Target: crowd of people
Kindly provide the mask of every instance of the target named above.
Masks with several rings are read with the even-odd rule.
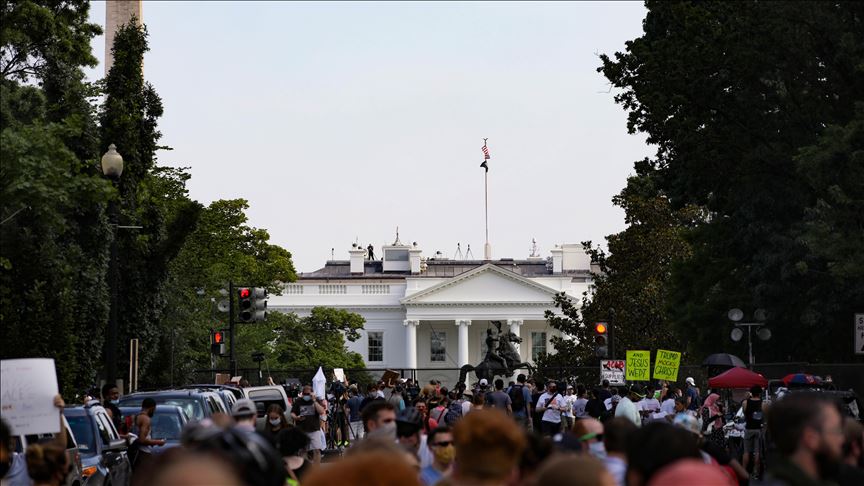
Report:
[[[864,428],[854,419],[842,416],[835,402],[817,393],[794,394],[769,404],[763,402],[763,391],[755,386],[741,405],[740,441],[727,439],[726,399],[713,392],[702,394],[691,377],[681,387],[666,383],[615,388],[606,384],[589,390],[583,385],[552,382],[541,384],[520,374],[513,383],[479,381],[472,389],[458,386],[451,390],[434,380],[423,387],[408,379],[387,387],[384,383],[346,387],[344,396],[318,397],[310,386],[303,387],[287,412],[276,404],[267,409],[264,422],[257,420],[255,403],[247,399],[237,400],[228,416],[219,414],[186,426],[179,446],[135,464],[134,485],[320,485],[343,484],[394,485],[512,485],[644,486],[749,484],[769,486],[864,485]],[[31,446],[22,454],[14,453],[5,426],[0,453],[0,473],[5,485],[26,470],[35,484],[58,485],[69,467],[59,443]],[[337,453],[321,463],[321,453],[326,449],[324,428],[335,427]],[[144,432],[154,404],[145,403],[135,420],[139,432]],[[327,413],[339,417],[328,422]],[[108,404],[112,390],[105,390]]]

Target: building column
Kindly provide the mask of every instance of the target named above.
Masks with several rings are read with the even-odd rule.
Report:
[[[522,319],[508,319],[507,322],[508,323],[510,332],[516,336],[521,337],[520,331],[522,326],[524,322]],[[521,345],[515,345],[515,347],[521,359]]]
[[[417,368],[417,328],[420,324],[420,320],[409,319],[405,319],[402,324],[406,327],[406,366],[413,370]]]
[[[458,328],[458,366],[461,367],[469,363],[469,339],[468,326],[470,326],[472,321],[465,319],[455,320],[455,324]]]

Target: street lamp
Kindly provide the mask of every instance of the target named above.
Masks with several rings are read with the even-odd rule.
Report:
[[[745,317],[742,309],[734,308],[727,312],[728,319],[735,323],[735,327],[731,332],[730,338],[736,342],[740,341],[743,337],[742,327],[747,327],[748,347],[748,363],[751,370],[754,365],[754,360],[752,344],[752,328],[756,327],[758,336],[760,340],[766,341],[770,339],[772,335],[770,329],[764,327],[767,315],[764,309],[758,309],[754,312],[753,317],[757,322],[740,322]]]
[[[110,224],[113,231],[111,247],[111,256],[109,273],[110,297],[110,308],[105,351],[105,361],[106,383],[115,384],[117,374],[117,355],[118,327],[119,311],[118,306],[119,278],[117,241],[118,215],[118,201],[112,201],[109,205]],[[123,171],[123,157],[116,151],[116,146],[112,143],[101,159],[101,168],[104,175],[113,181],[116,186]]]

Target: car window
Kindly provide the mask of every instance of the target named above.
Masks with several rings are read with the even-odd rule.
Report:
[[[106,412],[98,411],[96,414],[97,419],[103,426],[107,432],[109,438],[109,442],[118,440],[119,436],[111,421]]]
[[[111,441],[111,436],[109,430],[103,421],[99,419],[98,414],[95,414],[93,418],[97,427],[98,433],[101,438],[103,445],[109,445]]]
[[[278,390],[272,389],[264,389],[262,390],[254,390],[249,392],[249,398],[255,401],[283,401],[282,395]]]
[[[96,451],[95,439],[89,419],[83,415],[77,416],[67,416],[67,420],[78,444],[78,448],[82,455],[94,455]]]
[[[151,437],[160,439],[173,440],[179,440],[182,428],[181,418],[176,410],[172,410],[161,413],[156,412],[151,420]]]
[[[205,416],[204,405],[197,399],[193,397],[185,397],[171,398],[157,395],[153,397],[157,404],[170,405],[174,405],[182,408],[186,413],[190,420],[202,420]],[[121,399],[121,404],[124,406],[141,408],[140,407],[144,397],[132,397],[126,400]]]

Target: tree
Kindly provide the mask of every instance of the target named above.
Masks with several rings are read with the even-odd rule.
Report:
[[[855,158],[816,155],[838,148],[836,130],[849,129],[864,91],[862,72],[864,53],[863,5],[855,2],[648,2],[643,36],[626,43],[626,51],[603,57],[600,70],[619,91],[615,98],[628,112],[628,130],[644,132],[658,152],[644,167],[674,210],[697,206],[706,216],[683,232],[692,255],[673,264],[668,292],[668,316],[695,356],[738,346],[728,340],[730,325],[724,314],[731,307],[766,308],[774,333],[771,346],[761,354],[764,360],[852,359],[852,348],[837,350],[835,333],[822,330],[847,328],[852,318],[850,309],[860,301],[861,285],[845,282],[827,268],[855,268],[845,263],[864,250],[853,237],[849,254],[830,257],[807,243],[816,227],[806,222],[822,207],[848,223],[845,213],[858,207],[856,202],[831,205],[819,190],[823,177],[809,172],[809,166],[829,174],[845,168],[849,185],[861,184],[860,173],[845,167]],[[847,198],[861,195],[855,191],[843,191]],[[827,298],[832,289],[843,290]],[[815,156],[819,163],[805,162]]]
[[[152,86],[144,81],[142,69],[143,55],[148,49],[146,28],[133,19],[116,32],[112,49],[114,63],[104,82],[105,100],[100,111],[101,147],[114,143],[124,158],[124,171],[118,182],[118,224],[143,226],[140,230],[116,230],[113,235],[118,245],[120,280],[118,284],[119,334],[118,344],[121,370],[126,365],[128,353],[123,352],[131,338],[138,338],[140,344],[139,373],[143,378],[142,383],[148,383],[149,366],[158,355],[155,351],[161,338],[165,334],[166,286],[171,262],[181,250],[187,237],[195,229],[202,207],[186,195],[184,174],[160,168],[156,165],[156,153],[161,135],[157,128],[157,122],[163,111],[161,100]]]
[[[564,294],[559,294],[554,301],[560,313],[546,312],[550,325],[568,336],[551,338],[556,354],[543,356],[538,362],[542,375],[557,378],[572,376],[594,383],[599,370],[594,341],[594,324],[604,320],[613,328],[609,338],[614,338],[615,355],[608,359],[623,359],[626,349],[680,349],[683,340],[672,329],[667,313],[667,288],[673,263],[688,256],[689,248],[683,237],[684,229],[698,218],[699,213],[693,208],[673,210],[667,198],[659,194],[651,175],[637,175],[629,178],[627,187],[613,198],[613,203],[625,210],[625,222],[629,225],[624,231],[607,237],[608,253],[592,246],[591,242],[582,243],[598,270],[592,273],[593,283],[590,292],[584,293],[579,306]],[[588,367],[587,373],[579,367]]]

